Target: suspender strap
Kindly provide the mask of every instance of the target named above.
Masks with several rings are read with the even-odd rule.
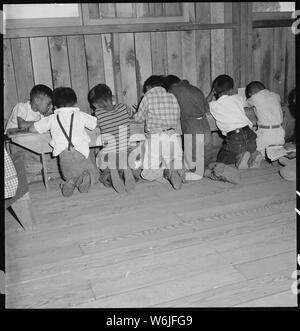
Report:
[[[68,149],[70,152],[70,148],[75,146],[72,143],[71,138],[72,140],[72,132],[73,126],[74,112],[71,116],[70,128],[69,133],[69,137],[67,134],[59,118],[59,115],[57,115],[57,120],[60,127],[64,135],[68,141]]]

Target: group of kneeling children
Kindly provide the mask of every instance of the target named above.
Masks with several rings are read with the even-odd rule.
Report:
[[[269,91],[260,81],[254,81],[248,84],[245,91],[247,100],[233,93],[234,83],[229,75],[220,75],[213,81],[211,91],[206,98],[200,89],[174,75],[164,76],[152,75],[144,82],[143,96],[138,105],[130,106],[115,102],[111,89],[105,84],[97,84],[88,92],[88,101],[92,110],[92,116],[82,111],[77,106],[77,97],[73,89],[66,87],[60,87],[53,90],[43,84],[34,86],[30,94],[30,101],[16,105],[8,122],[7,128],[19,127],[29,132],[45,133],[50,130],[54,157],[58,156],[61,171],[65,181],[61,187],[63,196],[71,196],[76,187],[80,193],[88,192],[91,186],[100,181],[107,187],[112,187],[118,192],[131,191],[139,180],[170,182],[174,189],[180,189],[186,181],[199,179],[203,177],[235,183],[239,182],[239,169],[258,168],[265,155],[265,149],[270,145],[283,145],[285,133],[282,127],[283,117],[279,95]],[[223,144],[214,160],[210,126],[206,115],[210,112],[224,138]],[[103,146],[94,160],[91,156],[89,148],[90,138],[85,129],[93,130],[100,127],[100,135]],[[133,147],[130,137],[130,125],[131,121],[145,124],[145,142]],[[244,107],[253,107],[257,118],[258,129],[254,132],[252,123],[246,115]],[[51,109],[55,110],[51,115],[45,116]]]

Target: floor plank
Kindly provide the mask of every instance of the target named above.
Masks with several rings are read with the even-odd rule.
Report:
[[[294,280],[292,279],[290,270],[282,270],[282,271],[251,279],[252,280],[242,280],[242,281],[227,285],[216,286],[215,288],[200,292],[189,296],[185,296],[172,301],[166,301],[154,306],[165,307],[176,307],[180,306],[189,307],[231,307],[245,304],[245,306],[249,305],[249,302],[273,295],[285,291],[290,291],[291,285]],[[276,301],[270,300],[267,306],[276,306]],[[292,305],[296,307],[296,299]]]
[[[10,217],[6,214],[6,264],[7,306],[11,308],[48,307],[105,307],[198,306],[272,305],[282,300],[287,305],[293,302],[288,293],[292,283],[291,274],[296,264],[296,251],[295,184],[283,180],[278,174],[279,166],[263,163],[261,168],[242,171],[242,182],[238,185],[204,179],[184,185],[181,191],[174,191],[171,186],[157,183],[137,183],[134,193],[121,195],[98,184],[87,194],[76,193],[69,199],[63,198],[58,188],[59,180],[52,180],[48,192],[39,182],[30,184],[30,191],[35,218],[33,231],[27,232],[21,231]]]

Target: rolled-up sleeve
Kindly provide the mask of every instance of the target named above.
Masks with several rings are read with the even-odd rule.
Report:
[[[44,133],[50,130],[52,118],[53,118],[53,115],[52,115],[45,117],[38,121],[34,123],[33,124],[35,128],[38,133]]]
[[[148,110],[148,100],[147,96],[144,96],[139,106],[137,113],[133,116],[134,121],[138,122],[142,122],[145,121]]]
[[[81,116],[83,117],[83,122],[85,127],[90,130],[94,130],[96,128],[97,124],[97,119],[96,117],[83,112],[81,112]]]

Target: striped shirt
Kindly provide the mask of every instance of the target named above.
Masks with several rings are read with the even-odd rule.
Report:
[[[146,132],[153,133],[161,132],[163,130],[171,129],[175,129],[178,134],[181,134],[180,119],[180,108],[176,98],[173,94],[167,92],[164,88],[160,87],[154,87],[145,94],[139,106],[138,112],[135,114],[134,119],[137,122],[141,122],[146,121]]]
[[[106,152],[118,152],[127,149],[130,136],[130,118],[129,120],[130,109],[127,105],[120,103],[113,107],[113,109],[109,111],[103,108],[95,109],[95,115],[97,118],[97,125],[100,129],[102,140],[104,144]]]

